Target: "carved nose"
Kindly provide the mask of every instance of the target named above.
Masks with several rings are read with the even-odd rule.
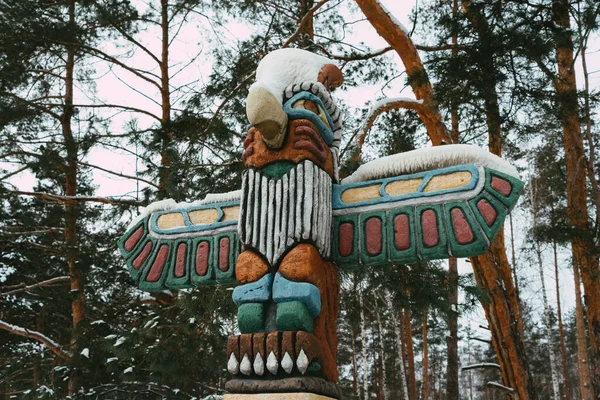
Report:
[[[265,88],[261,87],[251,88],[246,101],[246,111],[249,122],[260,132],[265,143],[269,148],[276,149],[281,147],[284,142],[288,119],[288,115],[284,112],[280,103],[272,93]]]

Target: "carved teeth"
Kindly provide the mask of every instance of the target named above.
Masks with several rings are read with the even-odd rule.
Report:
[[[288,352],[286,352],[282,360],[281,365],[285,372],[289,374],[290,374],[293,368],[293,361],[291,357]]]
[[[237,359],[236,358],[234,353],[232,352],[228,361],[227,366],[228,372],[234,375],[238,374],[239,370],[239,364]]]
[[[267,367],[268,371],[275,375],[277,374],[278,368],[278,363],[277,358],[273,352],[271,351],[267,359]]]
[[[264,373],[264,363],[262,357],[260,353],[258,353],[254,361],[254,371],[256,375],[262,376]]]
[[[301,349],[300,353],[297,359],[297,366],[299,371],[304,375],[307,370],[309,365],[309,361],[303,349]]]
[[[252,366],[249,360],[248,354],[244,354],[242,361],[240,365],[240,372],[245,375],[248,376],[252,374]]]

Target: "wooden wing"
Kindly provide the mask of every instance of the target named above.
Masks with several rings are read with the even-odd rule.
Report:
[[[239,242],[237,234],[237,223],[240,205],[238,200],[203,205],[177,204],[166,210],[151,212],[130,227],[119,241],[119,248],[126,260],[128,270],[140,289],[147,291],[158,291],[168,289],[178,289],[219,283],[223,284],[235,282],[234,264],[239,252]]]
[[[341,267],[352,268],[393,263],[414,263],[418,261],[480,255],[486,251],[497,234],[510,210],[515,206],[524,184],[518,179],[490,168],[472,164],[466,164],[419,173],[344,185],[334,185],[333,194],[334,234],[333,259]]]

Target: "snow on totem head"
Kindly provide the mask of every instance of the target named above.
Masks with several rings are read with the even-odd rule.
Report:
[[[274,51],[265,56],[259,63],[256,73],[256,81],[250,88],[246,104],[246,109],[249,122],[255,126],[262,127],[263,137],[271,148],[277,148],[282,144],[285,128],[288,122],[288,117],[282,109],[288,100],[300,93],[307,92],[321,100],[324,109],[329,116],[327,132],[328,137],[326,141],[332,153],[334,162],[334,173],[336,180],[339,162],[338,155],[341,138],[341,126],[342,122],[341,113],[332,97],[330,91],[342,85],[343,77],[341,70],[326,57],[309,52],[305,50],[287,48]]]

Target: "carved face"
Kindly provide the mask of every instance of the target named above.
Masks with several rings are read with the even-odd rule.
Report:
[[[334,64],[324,64],[312,81],[288,85],[281,96],[281,100],[272,93],[272,89],[260,85],[260,80],[252,87],[248,96],[246,108],[249,121],[253,124],[244,143],[243,161],[246,167],[263,168],[272,163],[284,161],[298,163],[304,160],[310,160],[334,178],[337,162],[337,150],[341,128],[340,114],[331,97],[329,91],[341,85],[343,77],[340,70]]]

